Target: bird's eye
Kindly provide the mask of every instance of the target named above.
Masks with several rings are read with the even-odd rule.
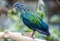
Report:
[[[19,6],[18,7],[19,9]]]

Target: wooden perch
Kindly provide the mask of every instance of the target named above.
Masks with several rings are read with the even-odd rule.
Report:
[[[0,32],[0,39],[5,39],[3,38],[11,39],[17,41],[42,41],[38,39],[33,39],[29,37],[25,36],[24,36],[20,33],[15,32],[15,33],[7,31],[3,32]],[[44,41],[46,40],[41,40]]]

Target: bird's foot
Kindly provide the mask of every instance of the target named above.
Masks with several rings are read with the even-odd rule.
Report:
[[[35,39],[35,37],[33,36],[30,37],[33,39]]]

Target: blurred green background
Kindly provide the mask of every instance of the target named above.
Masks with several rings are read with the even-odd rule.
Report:
[[[35,33],[35,37],[39,39],[43,39],[49,41],[60,41],[60,7],[59,9],[60,5],[58,2],[51,0],[46,1],[48,0],[0,0],[0,32],[2,32],[6,29],[8,29],[10,31],[15,32],[19,32],[24,34],[24,33],[28,32],[32,32],[32,30],[31,30],[24,25],[20,17],[20,12],[14,9],[12,9],[16,12],[14,12],[11,10],[12,6],[12,4],[16,2],[20,2],[26,7],[28,8],[26,9],[29,9],[34,12],[46,22],[49,26],[49,30],[51,34],[51,36],[47,37],[37,32]],[[9,39],[8,40],[4,39],[6,40],[3,39],[0,39],[0,41],[14,41]],[[60,2],[60,1],[59,0],[59,2]],[[58,6],[58,4],[59,4],[59,5]]]

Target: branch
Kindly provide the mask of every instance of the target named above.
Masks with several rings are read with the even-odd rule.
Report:
[[[3,32],[0,32],[0,39],[3,39]]]
[[[0,35],[0,39],[5,39],[3,38],[11,39],[17,41],[41,41],[38,39],[33,39],[29,37],[25,36],[24,36],[20,33],[15,32],[15,33],[7,31],[3,32],[1,32]],[[44,39],[44,41],[45,41],[45,40]]]

